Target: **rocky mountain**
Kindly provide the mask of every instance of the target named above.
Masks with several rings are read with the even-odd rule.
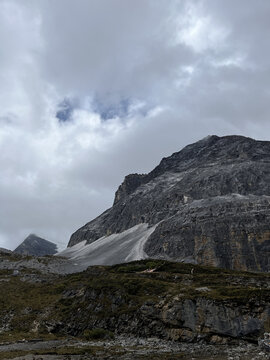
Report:
[[[209,136],[161,160],[156,168],[148,174],[132,174],[127,176],[116,192],[113,206],[98,217],[79,229],[72,235],[67,250],[62,254],[91,264],[111,264],[149,257],[242,270],[270,271],[270,142],[255,140],[240,136]]]
[[[48,255],[53,255],[57,253],[57,245],[49,241],[39,237],[34,234],[30,234],[14,251],[14,253],[25,255],[43,256]]]

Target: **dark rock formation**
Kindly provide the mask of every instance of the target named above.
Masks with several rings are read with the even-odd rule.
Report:
[[[131,174],[126,176],[123,183],[121,184],[116,192],[115,196],[114,205],[118,202],[122,200],[128,195],[134,192],[138,187],[144,183],[147,178],[147,176],[143,174]]]
[[[57,245],[51,242],[41,238],[33,234],[30,234],[14,251],[14,253],[25,255],[43,256],[48,255],[53,255],[57,253]]]
[[[159,224],[147,241],[144,249],[148,256],[224,267],[234,269],[265,271],[270,271],[270,142],[258,141],[240,136],[209,136],[162,160],[158,166],[148,174],[142,175],[135,174],[127,176],[117,191],[113,207],[74,233],[71,237],[69,247],[85,240],[90,243],[105,235],[122,232],[140,223]]]
[[[78,287],[74,290],[74,285],[64,290],[62,303],[68,305],[72,302],[72,308],[62,321],[61,328],[77,335],[85,326],[98,327],[121,333],[127,333],[145,337],[157,336],[161,338],[191,342],[201,340],[208,342],[223,343],[231,339],[239,338],[254,341],[268,328],[270,311],[269,304],[269,276],[243,273],[224,272],[220,270],[202,268],[185,264],[169,264],[164,261],[145,261],[113,266],[106,275],[102,268],[89,268],[82,276],[87,278],[91,283],[90,287]],[[141,271],[149,266],[153,267],[153,272]],[[99,278],[97,283],[91,282],[92,278]],[[87,310],[81,305],[87,303]]]
[[[0,255],[5,254],[12,254],[12,251],[4,248],[0,248]]]

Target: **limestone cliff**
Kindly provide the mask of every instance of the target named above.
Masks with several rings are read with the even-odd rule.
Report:
[[[146,223],[150,226],[157,225],[145,244],[144,250],[149,257],[211,265],[234,269],[264,271],[270,271],[270,142],[255,140],[240,136],[209,136],[162,160],[158,166],[148,174],[141,175],[135,174],[127,176],[115,195],[114,206],[75,232],[71,237],[69,247],[85,240],[89,244],[106,235],[122,232],[140,223]]]

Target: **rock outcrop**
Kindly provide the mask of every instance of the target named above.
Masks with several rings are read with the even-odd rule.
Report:
[[[0,255],[3,254],[12,254],[12,251],[5,248],[0,248]]]
[[[98,217],[75,232],[71,237],[69,247],[85,240],[89,244],[104,236],[122,232],[141,223],[146,223],[151,227],[156,225],[155,231],[152,232],[145,244],[144,251],[150,257],[209,265],[242,270],[270,271],[270,143],[240,136],[209,136],[162,160],[158,166],[148,174],[139,175],[135,174],[127,176],[117,191],[113,206]]]
[[[31,255],[38,256],[53,255],[57,253],[57,245],[47,240],[43,239],[39,237],[34,234],[30,234],[13,252],[18,254],[25,255]]]
[[[87,332],[98,329],[124,335],[149,338],[154,337],[170,340],[218,344],[231,343],[238,340],[257,342],[270,328],[270,274],[241,272],[159,260],[146,259],[146,260],[111,266],[102,266],[90,267],[84,272],[63,276],[36,269],[24,268],[16,274],[7,269],[0,271],[1,290],[0,295],[0,335],[12,336],[12,339],[25,335],[39,338],[49,333],[64,336],[84,336]],[[53,260],[48,258],[48,263]]]

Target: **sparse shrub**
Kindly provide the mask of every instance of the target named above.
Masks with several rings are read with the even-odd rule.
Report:
[[[124,287],[128,294],[133,295],[138,294],[139,291],[141,287],[141,283],[137,280],[130,279],[124,283]]]
[[[264,323],[264,328],[265,332],[270,332],[270,317],[268,317],[266,321]]]
[[[84,331],[83,336],[86,340],[91,340],[108,339],[112,339],[114,338],[114,334],[111,332],[107,330],[100,328],[96,328],[94,329],[88,329]]]
[[[115,272],[120,273],[131,273],[143,271],[147,269],[147,266],[144,264],[138,264],[130,263],[132,264],[122,265],[124,266],[115,267]]]

